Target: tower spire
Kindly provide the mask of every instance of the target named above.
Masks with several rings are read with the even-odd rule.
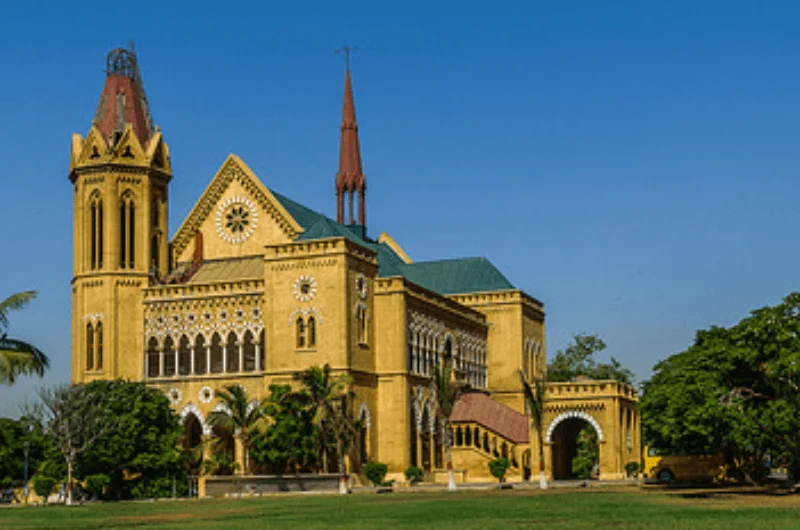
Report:
[[[153,134],[154,130],[133,44],[131,42],[130,49],[118,48],[108,53],[106,60],[106,81],[98,105],[93,124],[98,128],[109,145],[115,144],[124,131],[127,124],[131,124],[134,132],[142,146],[146,146]]]
[[[358,199],[358,224],[365,227],[365,197],[366,185],[362,167],[355,109],[349,66],[349,54],[353,49],[345,45],[346,66],[340,142],[339,167],[336,178],[337,212],[337,222],[345,224],[345,196],[347,195],[349,210],[349,224],[355,224],[354,215],[354,194]]]

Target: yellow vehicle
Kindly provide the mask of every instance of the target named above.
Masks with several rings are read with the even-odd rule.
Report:
[[[724,457],[721,453],[711,454],[692,454],[685,452],[680,452],[645,446],[643,460],[643,475],[646,481],[656,481],[660,483],[685,482],[709,482],[724,475],[725,467]]]

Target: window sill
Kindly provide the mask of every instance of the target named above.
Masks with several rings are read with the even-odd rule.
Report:
[[[305,353],[316,352],[316,347],[312,347],[308,348],[296,348],[296,353]]]

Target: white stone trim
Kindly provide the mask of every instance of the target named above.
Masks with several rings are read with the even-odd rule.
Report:
[[[217,234],[222,239],[230,244],[241,244],[251,237],[257,225],[258,217],[258,210],[254,202],[246,197],[236,196],[228,199],[220,203],[217,209],[216,217],[215,221]],[[247,226],[242,233],[234,234],[228,231],[224,224],[223,216],[228,208],[234,205],[240,205],[248,210],[249,217]]]
[[[303,316],[304,318],[310,315],[312,315],[316,318],[317,324],[322,324],[323,320],[322,315],[320,310],[314,307],[309,308],[300,308],[296,309],[291,313],[289,317],[288,322],[289,327],[294,326],[296,321],[297,316]]]
[[[307,275],[301,275],[294,283],[293,288],[293,292],[296,299],[302,302],[310,302],[315,296],[317,292],[317,283],[314,277]],[[309,292],[304,294],[301,290],[301,286],[307,283],[309,286]]]
[[[206,404],[211,402],[214,397],[214,392],[212,388],[208,386],[204,386],[199,390],[198,395],[198,400],[202,403]]]
[[[563,421],[574,418],[583,420],[591,424],[597,433],[599,441],[604,441],[604,437],[602,429],[596,419],[584,411],[572,410],[563,413],[556,417],[550,424],[547,430],[545,440],[546,443],[552,443],[552,435],[556,427]]]
[[[203,435],[207,436],[212,434],[212,429],[208,424],[199,408],[191,402],[188,402],[179,413],[181,420],[181,424],[185,423],[188,416],[191,413],[197,418],[201,425]]]
[[[363,417],[365,421],[365,426],[368,430],[371,425],[371,420],[370,413],[368,407],[366,403],[362,403],[361,408],[360,406],[358,417],[359,419]]]

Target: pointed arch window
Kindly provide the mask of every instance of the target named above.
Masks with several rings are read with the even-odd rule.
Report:
[[[134,268],[135,264],[135,215],[136,207],[131,193],[128,192],[122,196],[120,202],[119,223],[120,229],[119,242],[120,268]]]
[[[302,317],[298,317],[296,324],[296,343],[298,348],[303,348],[306,344],[306,334],[305,323]]]
[[[96,335],[96,353],[95,351],[96,369],[101,371],[103,367],[103,326],[102,322],[98,322],[96,328],[95,337]]]
[[[86,327],[86,370],[94,370],[94,328],[92,324],[88,323]]]
[[[316,346],[316,342],[317,338],[316,333],[316,321],[314,316],[310,316],[307,323],[308,345],[310,347]]]
[[[90,269],[101,269],[103,264],[103,207],[102,200],[98,192],[92,196],[89,206],[90,210],[89,228],[90,240],[89,245],[90,249],[89,254]]]
[[[367,323],[367,308],[363,305],[359,305],[357,309],[357,328],[358,340],[359,344],[368,344]]]
[[[158,377],[160,374],[160,355],[158,341],[155,337],[151,337],[148,342],[147,355],[147,366],[146,368],[148,377]]]

